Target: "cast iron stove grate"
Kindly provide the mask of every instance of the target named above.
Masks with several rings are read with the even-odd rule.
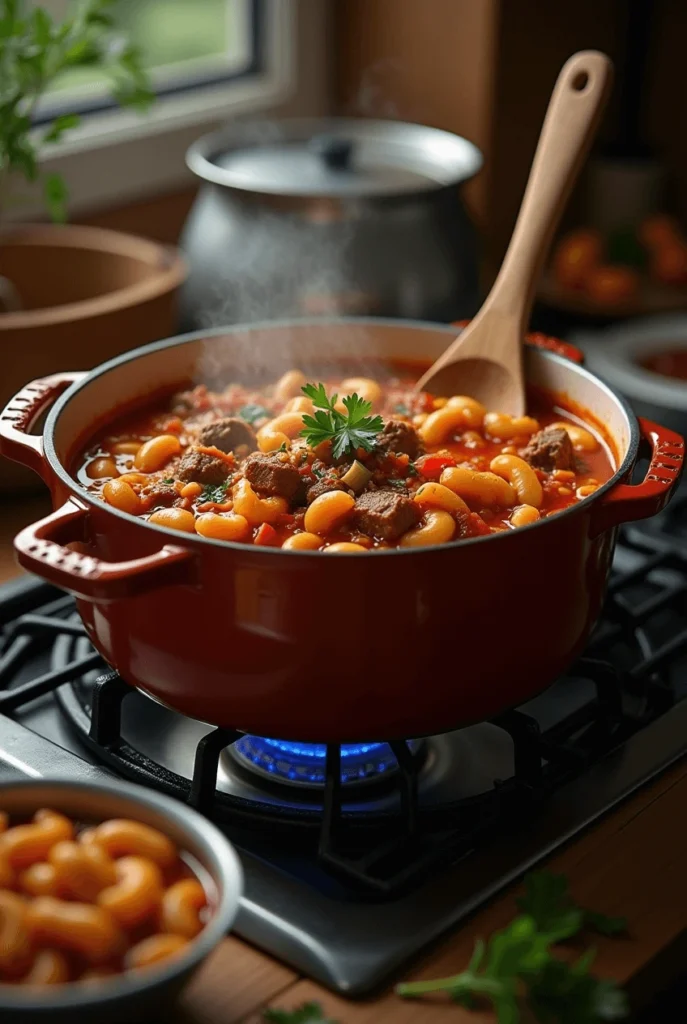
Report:
[[[340,783],[339,747],[326,748],[324,788],[304,791],[276,785],[244,770],[226,751],[239,737],[180,717],[126,687],[90,648],[69,598],[40,583],[25,584],[0,600],[0,624],[5,626],[0,671],[0,758],[32,772],[26,737],[47,738],[56,767],[64,748],[78,755],[71,763],[100,762],[117,773],[189,801],[220,824],[242,852],[248,890],[237,928],[240,934],[335,989],[352,994],[368,991],[411,955],[590,822],[686,753],[687,741],[687,501],[675,503],[655,526],[627,529],[620,542],[603,620],[584,657],[543,695],[492,722],[427,741],[413,750],[403,742],[391,745],[399,768],[378,783],[357,787]],[[21,724],[21,744],[6,741]]]

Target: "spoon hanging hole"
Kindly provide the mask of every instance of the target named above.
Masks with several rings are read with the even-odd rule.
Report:
[[[589,82],[589,74],[585,71],[581,71],[573,78],[572,85],[574,90],[580,92],[584,91]]]

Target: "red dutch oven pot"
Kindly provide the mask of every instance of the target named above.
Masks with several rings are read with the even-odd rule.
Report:
[[[617,451],[617,472],[596,493],[565,511],[518,530],[437,547],[392,550],[371,555],[327,555],[219,542],[162,528],[116,510],[90,495],[70,472],[76,453],[96,427],[163,388],[230,375],[241,380],[256,367],[268,367],[268,380],[294,365],[306,371],[324,359],[360,359],[360,372],[391,360],[432,360],[454,339],[455,328],[413,322],[345,319],[274,323],[189,335],[130,352],[86,374],[60,374],[29,384],[10,402],[0,417],[0,451],[40,473],[51,490],[55,512],[16,536],[17,559],[28,570],[73,593],[91,642],[128,683],[183,713],[212,724],[270,737],[313,742],[353,742],[436,734],[492,717],[537,695],[582,651],[602,606],[618,524],[657,514],[677,486],[685,454],[681,436],[634,416],[625,402],[581,366],[581,354],[553,339],[531,337],[525,350],[529,383],[569,397],[603,423]],[[650,466],[641,484],[628,483],[641,448],[651,455]],[[31,434],[32,424],[50,408],[42,436]]]

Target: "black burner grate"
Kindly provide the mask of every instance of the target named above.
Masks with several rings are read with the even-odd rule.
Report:
[[[687,695],[687,643],[687,545],[675,539],[687,531],[687,501],[676,503],[652,530],[630,529],[623,535],[603,619],[585,655],[555,687],[580,697],[563,715],[550,713],[556,701],[538,698],[490,723],[511,752],[512,772],[468,797],[445,787],[440,798],[428,798],[424,781],[428,771],[424,751],[413,752],[404,741],[390,743],[399,768],[385,784],[384,799],[352,799],[341,783],[339,746],[327,746],[325,788],[317,798],[288,799],[265,784],[258,796],[222,791],[217,782],[223,753],[241,734],[217,729],[204,732],[196,742],[192,769],[187,778],[144,753],[126,739],[123,717],[126,700],[143,700],[104,665],[88,645],[70,599],[41,584],[0,608],[0,622],[7,623],[0,665],[0,715],[17,716],[28,706],[54,692],[69,724],[97,758],[126,776],[171,793],[216,820],[231,835],[279,831],[280,844],[310,847],[327,869],[372,892],[389,895],[423,879],[439,864],[457,861],[483,842],[533,815],[551,795],[659,717]],[[22,682],[20,668],[38,651],[47,651],[57,640],[69,652],[37,677]],[[460,748],[462,735],[449,743]]]

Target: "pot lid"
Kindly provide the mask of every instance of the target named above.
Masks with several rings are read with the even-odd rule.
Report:
[[[331,118],[327,119],[286,120],[263,126],[242,126],[204,137],[190,148],[187,157],[188,166],[202,178],[231,188],[273,195],[339,197],[379,197],[423,193],[460,183],[475,175],[482,165],[482,154],[470,141],[451,133],[417,124],[360,119]]]

